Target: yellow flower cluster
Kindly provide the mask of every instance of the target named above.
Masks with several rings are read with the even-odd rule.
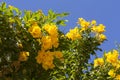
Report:
[[[52,23],[50,24],[45,24],[43,27],[43,29],[50,35],[46,36],[43,36],[41,41],[42,43],[42,49],[47,50],[47,49],[51,49],[53,47],[57,48],[59,44],[58,40],[59,42],[58,37],[58,30],[56,25]]]
[[[51,37],[52,36],[57,37],[58,35],[58,29],[56,25],[52,23],[50,24],[45,24],[43,27],[48,33]]]
[[[116,75],[115,79],[118,80],[120,80],[120,74],[118,75]]]
[[[86,20],[82,18],[78,18],[78,23],[80,26],[80,30],[78,27],[74,27],[76,28],[70,30],[66,35],[68,38],[73,40],[81,38],[82,32],[89,30],[92,32],[90,33],[93,33],[95,35],[96,39],[100,41],[100,43],[104,41],[105,39],[106,41],[106,36],[102,33],[105,32],[105,26],[102,24],[97,25],[96,21],[94,20],[90,21],[86,21]]]
[[[105,31],[105,26],[102,24],[97,25],[96,21],[94,20],[91,21],[91,22],[84,20],[86,19],[80,18],[78,20],[78,25],[79,23],[82,29],[81,30],[83,31],[89,28],[91,28],[93,32],[100,33],[106,32]]]
[[[43,51],[39,51],[38,54],[37,58],[36,56],[37,63],[42,64],[42,66],[45,70],[52,69],[56,66],[53,64],[54,57],[59,58],[57,59],[61,59],[63,56],[61,52],[59,51],[52,52],[48,51],[47,52]]]
[[[28,29],[28,30],[31,34],[33,37],[34,38],[38,38],[42,37],[42,35],[41,28],[37,25],[39,24],[35,23],[32,25],[33,26]]]
[[[33,37],[33,38],[37,38],[37,41],[40,42],[41,46],[41,50],[39,51],[37,57],[36,55],[36,59],[37,63],[42,64],[42,66],[45,70],[52,69],[56,66],[53,64],[54,57],[58,58],[59,59],[63,57],[62,53],[59,51],[50,52],[50,49],[55,48],[57,48],[59,44],[58,33],[58,29],[56,25],[52,23],[46,24],[42,27],[42,31],[41,28],[37,25],[39,24],[35,23],[27,30],[30,32]]]
[[[108,75],[112,76],[110,77],[115,77],[116,74],[114,69],[110,69],[112,70],[109,70]]]
[[[106,36],[103,34],[99,34],[95,36],[98,38],[96,39],[100,39],[98,40],[102,41],[106,40]]]
[[[79,29],[80,28],[76,27],[75,28],[70,30],[66,35],[66,37],[67,37],[72,40],[79,39],[81,38],[80,31],[79,33]]]
[[[78,21],[78,25],[79,23],[82,28],[82,31],[86,30],[86,28],[87,30],[90,25],[90,22],[89,22],[82,18],[79,18]]]
[[[31,33],[31,36],[32,34],[33,38],[37,38],[40,39],[41,37],[41,41],[38,42],[42,43],[42,49],[47,50],[52,48],[53,47],[57,48],[59,44],[58,35],[58,29],[56,25],[52,23],[50,24],[45,24],[43,27],[43,29],[49,34],[47,35],[42,35],[45,33],[42,33],[41,29],[36,22],[27,30]]]
[[[103,58],[98,58],[94,60],[94,67],[100,66],[104,65],[104,62]]]
[[[97,25],[97,24],[95,20],[92,20],[91,22],[84,20],[86,19],[80,18],[78,19],[78,23],[81,27],[81,28],[80,32],[84,31],[88,29],[92,30],[90,31],[96,34],[95,38],[96,36],[96,40],[97,39],[101,42],[105,40],[106,38],[107,37],[103,34],[101,33],[105,32],[105,26],[102,24]]]
[[[100,25],[95,25],[92,27],[92,31],[97,33],[101,33],[105,32],[105,26],[102,24],[98,24]]]
[[[20,61],[27,61],[29,54],[29,52],[24,51],[20,52],[18,61],[19,60]]]
[[[52,41],[50,36],[43,36],[41,40],[42,44],[42,49],[47,50],[52,48]]]
[[[117,68],[119,68],[120,66],[120,62],[118,58],[119,55],[117,50],[113,50],[107,53],[105,53],[105,61],[111,64]],[[97,66],[99,66],[104,64],[104,62],[103,58],[98,58],[94,60],[94,64],[95,68]]]
[[[20,48],[23,48],[23,45],[20,43],[19,43],[16,45]]]
[[[94,67],[101,66],[102,69],[102,66],[106,64],[106,63],[110,65],[106,66],[109,67],[111,65],[113,68],[109,70],[108,75],[111,77],[117,79],[115,80],[120,80],[120,74],[118,73],[117,72],[118,69],[119,71],[120,67],[120,60],[118,59],[119,55],[119,52],[116,50],[112,50],[112,51],[107,52],[109,53],[105,53],[105,57],[103,58],[98,58],[94,60]]]
[[[94,25],[92,26],[96,25],[96,20],[92,20],[91,23],[91,25]]]
[[[70,31],[66,34],[66,38],[67,37],[72,40],[81,39],[83,34],[82,32],[87,31],[85,32],[90,31],[92,32],[89,32],[95,34],[95,38],[100,41],[100,43],[104,41],[105,39],[106,41],[106,36],[103,34],[101,33],[105,32],[105,26],[102,24],[97,25],[96,21],[94,20],[91,21],[91,22],[84,20],[86,19],[80,18],[78,19],[78,23],[80,26],[80,28],[76,27],[74,29],[70,29]]]
[[[100,41],[102,42],[103,41],[107,38],[106,37],[104,34],[101,33],[105,32],[105,26],[102,24],[96,25],[96,22],[92,21],[91,24],[95,24],[91,27],[92,32],[95,33],[96,33],[96,38]]]
[[[112,64],[116,64],[114,63],[118,62],[118,57],[119,55],[117,50],[112,50],[114,51],[111,51],[106,54],[105,53],[106,59],[106,61]]]
[[[110,71],[109,69],[108,75],[116,80],[120,80],[120,74],[118,74],[117,75],[116,70],[112,69]]]

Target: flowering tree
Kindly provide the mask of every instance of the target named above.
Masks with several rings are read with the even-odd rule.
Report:
[[[40,10],[39,10],[35,12],[25,10],[23,14],[22,15],[22,11],[21,11],[17,8],[13,6],[6,6],[6,3],[2,3],[0,6],[0,79],[5,80],[81,80],[108,80],[118,79],[120,78],[119,71],[119,66],[118,51],[116,50],[111,51],[105,54],[103,58],[98,58],[94,60],[94,64],[92,63],[89,64],[88,61],[90,59],[90,55],[96,55],[95,51],[100,50],[102,50],[98,47],[106,40],[106,36],[103,34],[105,31],[105,26],[102,24],[97,24],[95,20],[90,21],[86,21],[86,20],[82,18],[78,18],[77,26],[73,29],[70,29],[70,31],[66,33],[66,34],[59,30],[59,27],[64,26],[66,21],[62,19],[69,14],[67,13],[56,13],[51,10],[49,10],[47,15],[46,15]]]

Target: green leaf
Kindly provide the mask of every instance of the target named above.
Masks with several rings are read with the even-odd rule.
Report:
[[[25,17],[24,19],[27,21],[31,18],[31,11],[26,11],[24,12],[25,14],[24,18]]]
[[[64,12],[62,13],[57,14],[57,16],[64,17],[69,15],[69,13]]]
[[[48,12],[48,19],[51,21],[55,20],[57,17],[55,13],[50,9]]]
[[[6,8],[6,3],[4,1],[1,6],[2,10],[5,10]]]
[[[22,24],[19,18],[17,17],[15,17],[15,21],[17,22],[20,27]]]
[[[50,9],[48,12],[49,17],[50,16],[53,16],[55,13]]]
[[[66,26],[65,22],[67,22],[67,20],[58,20],[56,23],[57,25]]]
[[[18,15],[22,14],[21,13],[19,9],[15,7],[12,9],[15,10],[17,14]]]

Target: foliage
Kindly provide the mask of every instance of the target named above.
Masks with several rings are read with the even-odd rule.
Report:
[[[61,26],[66,26],[66,21],[63,17],[67,16],[69,14],[67,13],[56,13],[51,10],[49,10],[47,15],[46,15],[41,11],[43,10],[39,10],[35,12],[25,10],[23,14],[18,8],[10,5],[6,7],[6,3],[2,3],[0,6],[0,79],[5,80],[81,80],[87,80],[91,79],[95,80],[99,80],[103,79],[104,80],[113,78],[119,76],[115,74],[114,77],[111,77],[111,72],[108,73],[109,69],[115,69],[109,64],[104,62],[108,57],[103,58],[105,59],[99,59],[95,61],[94,65],[90,64],[91,65],[91,69],[89,71],[88,62],[89,58],[90,60],[90,55],[96,55],[96,50],[102,50],[98,47],[106,40],[106,36],[103,34],[105,31],[105,26],[102,24],[97,24],[95,20],[89,21],[84,20],[86,19],[80,18],[78,20],[77,25],[74,29],[70,29],[70,31],[66,33],[66,34],[59,30],[60,25]],[[117,57],[119,56],[115,56],[115,58]],[[99,72],[96,71],[98,70]],[[104,73],[106,74],[101,74]]]

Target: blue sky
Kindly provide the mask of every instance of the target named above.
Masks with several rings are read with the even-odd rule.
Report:
[[[85,19],[90,21],[94,19],[96,20],[98,24],[102,23],[103,24],[106,26],[106,31],[105,33],[107,37],[108,41],[106,41],[102,44],[101,48],[106,51],[108,51],[114,48],[116,48],[115,43],[116,40],[119,44],[120,42],[120,36],[119,38],[120,30],[120,24],[119,26],[120,20],[120,0],[0,0],[0,2],[5,1],[8,5],[12,5],[20,9],[21,10],[29,10],[36,11],[40,9],[42,9],[44,13],[47,13],[48,10],[51,9],[56,12],[67,12],[71,14],[67,17],[64,19],[66,19],[70,22],[67,22],[67,26],[62,28],[60,28],[64,31],[68,31],[70,27],[71,28],[72,28],[76,26],[76,21],[77,23],[78,18],[83,17]],[[101,54],[102,53],[98,52],[98,55],[101,56]]]

